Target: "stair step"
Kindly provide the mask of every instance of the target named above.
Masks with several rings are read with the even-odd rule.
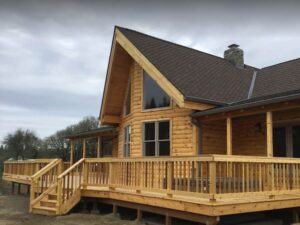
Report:
[[[51,200],[57,200],[57,194],[55,193],[50,193],[52,194],[48,194],[48,199]]]
[[[51,200],[47,199],[49,200],[42,200],[40,201],[40,205],[43,206],[48,207],[55,208],[57,204],[57,200]]]
[[[56,215],[56,208],[49,207],[43,206],[36,206],[34,207],[33,207],[32,211],[34,214],[49,215]]]

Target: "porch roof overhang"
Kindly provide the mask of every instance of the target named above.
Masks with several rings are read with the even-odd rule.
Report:
[[[300,99],[300,90],[295,90],[297,91],[289,92],[282,94],[269,96],[262,98],[251,99],[231,104],[232,105],[225,106],[207,110],[195,112],[190,115],[193,118],[198,118],[217,115],[220,114],[224,115],[230,113],[234,111],[238,111],[241,112],[241,110],[252,108],[269,105],[272,105],[276,103],[289,102],[293,101],[298,100]],[[252,114],[254,114],[259,111],[256,111]],[[264,108],[267,110],[266,106]],[[238,112],[237,114],[234,115],[238,115]]]
[[[101,126],[101,127],[88,131],[81,132],[74,134],[66,136],[65,135],[65,139],[76,139],[87,138],[91,138],[99,136],[115,136],[117,131],[117,127],[115,126]]]

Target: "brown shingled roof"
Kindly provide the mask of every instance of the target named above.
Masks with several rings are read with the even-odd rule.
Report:
[[[222,104],[231,102],[235,102],[247,98],[249,88],[252,78],[253,72],[253,68],[249,67],[245,67],[248,69],[238,69],[225,59],[199,51],[166,41],[131,30],[117,27],[141,53],[186,97],[195,101],[205,100]]]
[[[117,27],[126,37],[183,95],[186,99],[197,102],[210,102],[219,105],[235,105],[249,101],[256,101],[256,99],[267,99],[275,95],[279,96],[289,92],[300,90],[300,59],[290,61],[261,69],[259,69],[246,65],[244,69],[239,69],[226,60],[222,58],[163,40],[135,31],[124,28]],[[250,99],[248,95],[255,70],[257,73],[252,94]]]
[[[284,93],[288,91],[294,91],[300,89],[300,59],[293,60],[282,63],[268,67],[263,68],[258,72],[253,91],[251,98],[253,98],[271,95],[277,94]]]

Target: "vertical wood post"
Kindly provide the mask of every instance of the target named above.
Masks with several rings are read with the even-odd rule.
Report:
[[[60,210],[62,203],[63,196],[62,195],[62,190],[63,186],[62,183],[63,179],[59,179],[58,181],[57,192],[57,203],[56,214],[60,215]]]
[[[166,213],[165,220],[165,225],[172,225],[172,217],[167,214]]]
[[[210,201],[215,201],[216,187],[216,162],[212,161],[210,162],[209,163],[209,195]]]
[[[109,164],[109,173],[108,177],[109,175],[108,180],[108,185],[110,189],[113,189],[113,172],[114,174],[113,168],[113,164],[111,161]]]
[[[139,207],[137,210],[137,219],[136,220],[140,222],[141,222],[143,215],[142,211]]]
[[[30,195],[30,202],[29,206],[30,205],[29,211],[31,214],[32,210],[32,206],[31,204],[32,202],[35,198],[35,192],[37,185],[35,180],[33,179],[31,180]]]
[[[173,162],[168,162],[167,167],[167,191],[169,196],[172,196],[171,192],[173,187],[173,180],[174,172],[173,174],[174,170],[173,172],[174,165],[173,167]]]
[[[99,153],[102,151],[101,146],[101,138],[102,137],[98,136],[97,143],[97,158],[100,158],[101,154]]]
[[[88,172],[89,174],[88,169],[89,164],[85,161],[84,160],[83,167],[83,185],[87,185],[88,181],[88,174],[89,176]]]
[[[84,137],[83,142],[83,154],[82,158],[86,158],[86,140]]]
[[[272,112],[270,111],[269,110],[266,114],[266,127],[267,133],[266,131],[267,135],[267,155],[268,157],[272,157],[273,155],[273,123]]]
[[[232,119],[231,117],[227,117],[226,122],[226,126],[227,142],[227,155],[232,155]]]
[[[72,166],[74,162],[74,141],[72,138],[70,141],[70,166]]]

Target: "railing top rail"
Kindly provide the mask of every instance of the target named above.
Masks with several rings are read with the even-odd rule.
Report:
[[[233,162],[248,163],[246,162],[253,163],[300,163],[300,158],[296,158],[278,157],[273,157],[255,156],[250,156],[234,155],[230,156],[226,155],[213,155],[213,161],[220,162]]]
[[[160,157],[145,157],[125,158],[85,158],[86,162],[94,163],[101,162],[166,162],[185,161],[201,161],[205,162],[214,160],[212,155],[208,155],[206,156],[180,156],[172,157],[168,156]]]
[[[80,164],[84,162],[85,160],[85,158],[83,158],[81,159],[74,164],[66,170],[61,174],[58,176],[58,179],[60,179],[67,175],[67,174],[75,168]]]
[[[56,166],[63,161],[60,159],[55,159],[53,160],[47,165],[40,170],[38,171],[33,175],[32,175],[31,179],[33,179],[33,180],[38,178],[39,177],[43,176],[43,175]]]
[[[204,155],[200,156],[189,156],[167,157],[169,156],[163,157],[146,157],[124,158],[85,158],[86,162],[90,163],[121,162],[168,162],[187,161],[210,162],[233,162],[248,163],[246,162],[253,163],[300,163],[300,158],[296,158],[274,157],[254,156],[228,155]]]
[[[29,159],[27,160],[8,160],[4,161],[4,164],[17,164],[24,163],[22,164],[38,163],[48,163],[54,160],[55,159]]]

